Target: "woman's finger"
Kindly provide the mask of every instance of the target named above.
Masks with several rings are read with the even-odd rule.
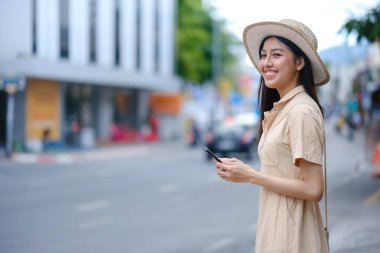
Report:
[[[228,171],[228,166],[226,164],[222,163],[217,163],[217,165],[216,165],[218,169],[224,171]]]
[[[228,164],[236,164],[241,163],[243,162],[238,159],[234,158],[223,158],[222,161],[223,163]]]

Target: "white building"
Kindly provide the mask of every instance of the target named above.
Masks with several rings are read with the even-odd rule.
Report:
[[[176,10],[176,0],[0,0],[0,74],[3,79],[16,75],[25,80],[25,89],[15,93],[14,141],[25,143],[32,143],[42,139],[44,130],[48,130],[48,140],[60,143],[78,143],[84,146],[93,146],[94,140],[109,140],[111,128],[116,125],[122,128],[140,129],[148,116],[152,93],[161,98],[156,101],[171,103],[179,96],[179,80],[174,74]],[[0,92],[0,143],[6,141],[6,130],[7,99],[9,95],[4,90]],[[172,126],[176,119],[171,112],[165,117],[165,111],[158,111],[161,115],[163,127],[167,124]],[[162,138],[170,138],[173,132],[161,132]]]

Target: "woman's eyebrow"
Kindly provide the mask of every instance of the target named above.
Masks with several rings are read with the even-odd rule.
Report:
[[[281,48],[275,48],[270,50],[271,52],[275,51],[279,51],[283,52],[285,51]]]
[[[274,48],[269,50],[271,51],[269,52],[278,51],[284,52],[284,50],[280,48]],[[266,52],[266,50],[264,49],[262,49],[261,52]]]

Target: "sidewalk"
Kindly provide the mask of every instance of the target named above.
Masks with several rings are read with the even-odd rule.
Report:
[[[150,150],[153,145],[159,145],[159,142],[155,143],[130,143],[123,145],[120,144],[107,146],[103,146],[92,149],[70,150],[62,150],[52,151],[37,153],[14,153],[10,159],[4,157],[0,157],[0,163],[2,159],[5,161],[7,160],[11,162],[29,164],[70,164],[88,162],[100,161],[109,160],[117,158],[134,157],[132,156],[139,155],[148,154]]]
[[[372,163],[368,159],[368,152],[365,148],[365,133],[363,129],[356,133],[354,140],[349,141],[345,132],[340,135],[335,133],[332,122],[326,122],[328,185],[329,220],[330,238],[330,246],[331,252],[338,253],[354,253],[358,252],[375,253],[379,252],[380,246],[380,179],[371,176],[372,168]]]
[[[380,246],[380,192],[380,180],[369,177],[369,172],[364,170],[360,173],[352,180],[333,191],[329,191],[329,216],[330,242],[331,252],[340,253],[355,253],[360,252],[371,253],[375,253],[379,252]]]

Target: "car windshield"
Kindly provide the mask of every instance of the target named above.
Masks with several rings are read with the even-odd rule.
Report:
[[[244,131],[244,126],[236,124],[224,124],[219,126],[215,129],[215,133],[219,134],[234,133],[240,133]]]
[[[236,115],[234,119],[235,123],[239,125],[252,126],[254,126],[258,124],[259,118],[255,113],[243,113]]]

